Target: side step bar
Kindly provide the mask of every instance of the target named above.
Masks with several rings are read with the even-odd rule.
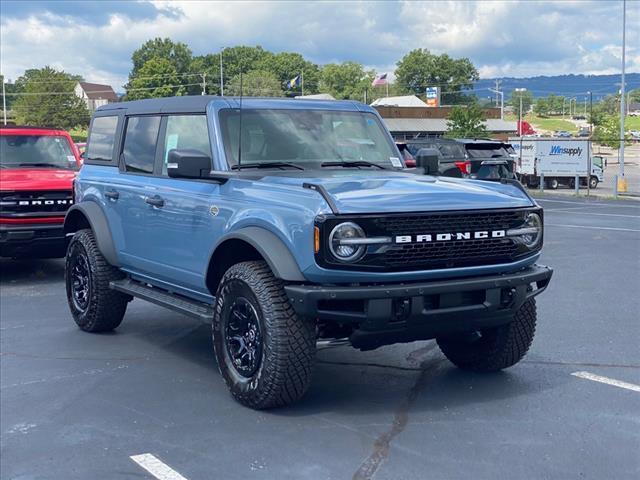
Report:
[[[165,291],[161,289],[148,286],[145,284],[128,279],[124,279],[110,282],[110,288],[117,291],[128,294],[134,297],[139,298],[189,316],[197,318],[206,323],[211,323],[213,318],[213,307],[207,304],[189,299],[185,297]]]

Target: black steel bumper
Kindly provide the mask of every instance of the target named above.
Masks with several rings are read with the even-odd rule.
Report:
[[[0,257],[24,257],[47,258],[59,258],[65,256],[68,241],[65,237],[62,224],[9,225],[3,224],[0,227]]]
[[[546,289],[553,272],[548,266],[535,265],[514,273],[438,281],[383,285],[356,286],[290,285],[284,287],[293,307],[298,315],[353,326],[354,330],[350,338],[356,348],[368,349],[387,344],[427,339],[458,332],[473,331],[508,323],[525,301]]]

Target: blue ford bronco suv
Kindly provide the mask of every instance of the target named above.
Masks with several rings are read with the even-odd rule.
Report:
[[[211,323],[215,356],[222,376],[234,397],[244,405],[258,409],[284,405],[300,399],[310,385],[317,341],[347,342],[362,351],[396,343],[436,338],[444,355],[458,367],[476,371],[495,371],[514,365],[526,354],[534,335],[536,320],[535,296],[547,287],[553,270],[536,264],[543,244],[543,211],[515,181],[492,182],[429,176],[403,170],[402,157],[375,110],[358,102],[194,96],[116,103],[99,108],[92,119],[85,162],[74,184],[74,203],[65,218],[64,229],[72,238],[67,251],[65,280],[69,306],[76,324],[86,332],[113,331],[122,321],[128,302],[137,297]]]

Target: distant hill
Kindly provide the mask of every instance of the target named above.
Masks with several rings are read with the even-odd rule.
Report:
[[[511,77],[499,78],[501,90],[505,92],[505,101],[515,88],[525,88],[533,93],[535,97],[547,96],[551,94],[584,98],[590,90],[593,94],[593,99],[597,100],[609,94],[617,93],[620,88],[620,75],[572,75],[546,76],[541,76],[525,78],[515,78]],[[496,96],[486,89],[495,87],[495,79],[480,79],[474,86],[473,91],[480,99],[489,96]],[[626,73],[626,87],[627,91],[640,87],[640,73]]]

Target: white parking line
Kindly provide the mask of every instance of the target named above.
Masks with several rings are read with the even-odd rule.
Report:
[[[555,224],[550,224],[545,222],[545,227],[548,226],[558,227],[575,228],[585,229],[606,230],[618,231],[635,232],[640,232],[640,229],[630,229],[610,227],[603,227],[591,226],[577,225]]]
[[[187,480],[186,478],[161,461],[153,455],[148,453],[130,456],[131,459],[159,480]]]
[[[602,376],[597,375],[584,371],[579,371],[570,374],[573,376],[606,384],[630,390],[637,392],[640,392],[640,385],[633,384],[617,380]]]

